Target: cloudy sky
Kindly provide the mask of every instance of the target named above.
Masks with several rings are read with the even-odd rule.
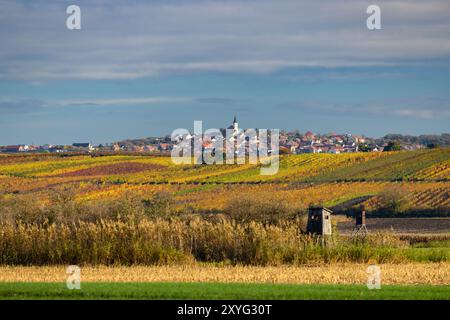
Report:
[[[380,136],[389,133],[417,134],[450,132],[450,1],[446,0],[370,0],[322,1],[280,0],[178,0],[130,1],[114,0],[50,1],[0,0],[0,144],[67,143],[82,141],[101,143],[122,139],[168,134],[177,128],[192,128],[194,120],[203,120],[205,128],[228,126],[235,113],[242,127],[295,129],[326,133],[331,131]],[[381,6],[382,30],[369,31],[366,27],[366,9],[371,3]],[[81,6],[81,30],[67,30],[66,25],[66,7],[72,4]]]

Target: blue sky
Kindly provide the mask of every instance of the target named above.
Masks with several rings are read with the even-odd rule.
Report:
[[[331,131],[380,136],[389,133],[417,134],[450,132],[450,3],[446,1],[377,1],[382,11],[382,30],[370,31],[366,29],[366,7],[374,1],[349,0],[344,3],[335,1],[266,0],[196,1],[0,1],[0,144],[67,143],[82,141],[101,143],[124,139],[169,134],[176,128],[192,128],[194,120],[203,120],[205,128],[227,126],[235,113],[242,127],[295,129],[326,133]],[[82,30],[70,31],[65,28],[65,8],[71,4],[78,4],[82,11]]]

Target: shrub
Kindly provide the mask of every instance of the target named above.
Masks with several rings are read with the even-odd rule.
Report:
[[[162,217],[167,217],[175,211],[174,205],[174,201],[172,197],[169,193],[165,192],[159,192],[154,195],[149,199],[142,200],[142,204],[144,208],[144,214],[147,216],[153,217],[157,216]]]
[[[407,190],[401,187],[392,186],[383,190],[379,195],[380,209],[393,213],[401,213],[406,211],[409,207],[407,198],[408,194]]]
[[[289,218],[294,218],[299,212],[288,206],[283,202],[272,199],[268,199],[256,198],[252,195],[243,194],[243,195],[231,198],[226,204],[225,213],[232,219],[242,222],[257,221],[272,224],[276,224],[278,221]]]

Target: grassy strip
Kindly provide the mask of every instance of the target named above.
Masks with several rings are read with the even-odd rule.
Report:
[[[245,284],[205,283],[147,283],[82,283],[81,290],[69,290],[62,283],[0,283],[0,299],[269,299],[312,299],[317,300],[332,299],[450,299],[450,286],[384,286],[379,290],[369,290],[365,285],[313,285]]]

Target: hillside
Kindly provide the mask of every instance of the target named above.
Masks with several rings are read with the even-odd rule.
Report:
[[[117,198],[129,192],[148,197],[163,192],[170,194],[176,200],[179,211],[186,207],[199,212],[214,212],[224,210],[233,199],[242,198],[271,199],[276,202],[280,201],[293,208],[302,209],[314,202],[346,210],[354,204],[365,203],[370,211],[379,211],[383,206],[386,190],[398,197],[408,211],[448,215],[450,204],[450,148],[441,148],[405,152],[377,153],[322,154],[286,155],[281,157],[279,173],[272,176],[260,176],[260,167],[255,165],[174,165],[169,157],[158,157],[135,155],[116,155],[96,157],[84,156],[65,157],[4,155],[0,157],[0,192],[4,198],[39,196],[39,202],[49,198],[50,191],[70,187],[79,201],[97,201],[101,199]]]

